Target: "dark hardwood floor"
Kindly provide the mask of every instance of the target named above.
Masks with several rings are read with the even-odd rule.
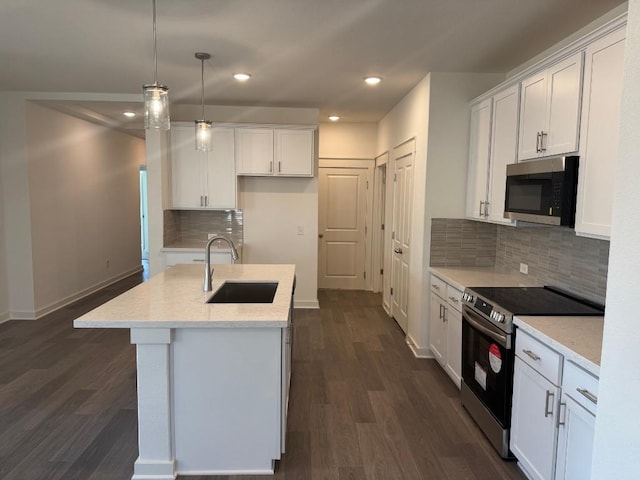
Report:
[[[416,359],[409,350],[399,327],[383,311],[379,294],[350,291],[320,291],[320,310],[296,310],[292,384],[286,455],[278,462],[275,476],[199,477],[178,477],[183,480],[243,479],[349,480],[372,479],[524,479],[514,464],[500,460],[459,404],[458,390],[434,360]],[[38,321],[11,321],[0,325],[0,480],[123,480],[130,479],[137,454],[135,352],[126,330],[73,329],[71,320],[141,281],[135,276]]]

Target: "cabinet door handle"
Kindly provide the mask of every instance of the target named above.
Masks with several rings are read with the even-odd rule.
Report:
[[[452,296],[447,297],[453,302],[455,303],[459,303],[459,301],[456,297]]]
[[[208,206],[208,195],[205,195],[204,198],[205,199],[204,203],[205,207]]]
[[[597,400],[598,402],[597,396],[590,392],[586,389],[577,388],[576,390],[586,398],[592,402],[593,403],[597,405]]]
[[[484,216],[487,217],[488,217],[488,206],[490,202],[486,201],[484,204]]]
[[[560,402],[560,406],[557,425],[558,427],[563,426],[565,425],[566,421],[566,403],[562,402]],[[563,410],[563,406],[564,408],[564,413]]]
[[[541,151],[541,146],[540,148],[541,142],[541,132],[537,132],[536,143],[536,153],[540,153]]]
[[[439,285],[435,284],[433,284],[431,285],[434,290],[438,291],[440,290]]]
[[[553,402],[549,403],[549,399],[553,399],[555,395],[554,394],[553,392],[547,390],[546,392],[545,407],[545,418],[549,416],[549,415],[553,415]],[[549,410],[549,405],[551,405],[551,410]]]
[[[394,251],[394,253],[399,254],[403,254],[403,250],[400,248],[395,248]]]
[[[446,316],[447,310],[448,310],[446,306],[442,305],[443,311],[443,319],[442,317],[443,322],[447,322],[448,320]]]
[[[541,133],[540,131],[540,152],[542,152],[546,151],[546,140],[545,140],[548,135],[547,132],[542,131]]]
[[[483,206],[485,202],[484,201],[480,201],[479,212],[479,216],[482,217],[483,215]]]
[[[522,351],[531,358],[535,361],[539,361],[540,359],[540,357],[530,350],[523,349]]]
[[[278,173],[282,172],[281,171],[281,163],[282,162],[278,161]]]
[[[270,164],[269,173],[273,173],[273,161],[270,161]]]
[[[443,308],[442,304],[439,304],[439,320],[442,320],[443,315],[442,312]]]

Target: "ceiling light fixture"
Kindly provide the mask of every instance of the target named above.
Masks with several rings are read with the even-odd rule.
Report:
[[[131,111],[126,111],[122,114],[128,118],[132,118],[136,116],[136,113]]]
[[[328,117],[330,121],[335,122],[337,122],[340,118],[340,116],[336,115],[331,115]]]
[[[368,76],[370,77],[365,77],[364,80],[367,84],[373,86],[378,85],[381,81],[382,80],[380,77],[374,76]]]
[[[250,79],[251,77],[251,75],[246,73],[236,73],[232,75],[237,81],[244,82]]]
[[[210,53],[198,52],[194,55],[201,63],[202,109],[202,120],[195,120],[195,131],[196,137],[195,144],[196,150],[203,151],[212,151],[212,121],[205,121],[204,92],[204,61],[210,59],[211,57]]]
[[[156,21],[156,1],[152,0],[153,6],[153,44],[154,66],[154,83],[143,85],[143,96],[145,115],[145,129],[151,129],[170,130],[170,125],[169,110],[168,87],[158,84],[157,77],[157,44]]]

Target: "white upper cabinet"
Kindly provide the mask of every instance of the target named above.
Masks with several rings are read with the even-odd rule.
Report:
[[[487,220],[496,223],[512,224],[511,220],[503,219],[505,197],[506,175],[506,165],[517,162],[519,85],[513,85],[476,104],[471,106],[470,144],[467,191],[467,218]]]
[[[314,162],[315,154],[313,129],[259,128],[243,128],[236,128],[236,161],[238,175],[257,176],[291,176],[312,177],[314,172]]]
[[[575,230],[577,234],[602,238],[609,238],[610,232],[614,187],[615,167],[617,159],[620,123],[625,37],[625,29],[622,28],[591,44],[586,51],[580,146],[579,175]]]
[[[574,152],[578,150],[578,140],[583,54],[580,52],[522,81],[519,146],[518,153],[518,160],[522,160]]]
[[[515,85],[500,92],[493,96],[493,107],[491,137],[491,150],[487,199],[488,205],[488,214],[487,218],[493,222],[512,224],[511,220],[504,218],[506,179],[506,165],[516,163],[517,159],[518,122],[519,102],[519,85]]]
[[[467,200],[466,213],[467,217],[475,219],[486,219],[485,205],[487,198],[488,175],[490,152],[492,99],[489,98],[471,106],[470,137],[467,189]]]
[[[234,157],[234,133],[232,128],[218,127],[213,127],[213,152],[207,152],[195,151],[195,130],[193,124],[173,124],[170,133],[171,148],[170,153],[172,193],[172,207],[178,209],[236,209],[237,185]]]

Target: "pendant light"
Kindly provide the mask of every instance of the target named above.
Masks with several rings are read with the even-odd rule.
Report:
[[[168,87],[158,84],[157,77],[157,45],[156,22],[156,1],[152,0],[153,6],[153,44],[154,66],[154,83],[143,85],[143,96],[145,116],[145,129],[151,129],[170,130],[170,125],[169,110]]]
[[[195,120],[195,146],[197,151],[212,151],[213,147],[212,143],[212,121],[205,121],[204,94],[204,61],[210,59],[211,57],[210,53],[199,52],[195,53],[195,58],[201,61],[201,78],[202,120]]]

